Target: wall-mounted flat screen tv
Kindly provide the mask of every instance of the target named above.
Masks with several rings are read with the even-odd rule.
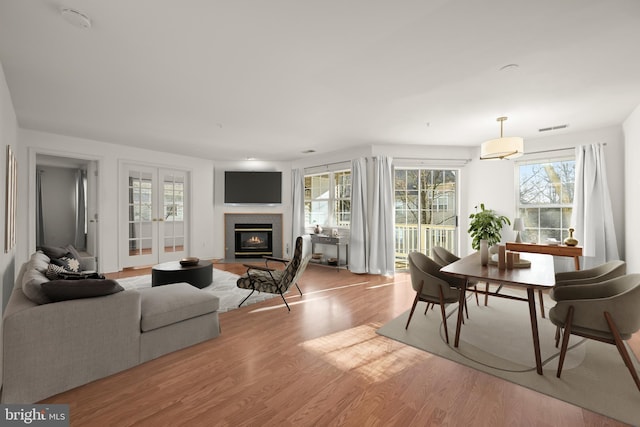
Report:
[[[278,171],[225,171],[225,182],[224,203],[229,204],[278,204],[282,203],[282,172]]]

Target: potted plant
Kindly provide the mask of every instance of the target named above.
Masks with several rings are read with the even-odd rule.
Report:
[[[475,250],[480,250],[480,240],[486,240],[489,247],[500,242],[501,238],[501,231],[504,224],[511,224],[510,220],[505,216],[499,215],[493,210],[485,208],[484,204],[480,204],[480,211],[470,214],[470,222],[468,230],[472,238],[472,248]]]

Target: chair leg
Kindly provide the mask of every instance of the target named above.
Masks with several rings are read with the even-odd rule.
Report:
[[[573,306],[570,306],[565,320],[563,336],[562,344],[559,361],[558,362],[557,377],[560,378],[563,365],[566,354],[569,339],[571,332],[571,328],[574,309]]]
[[[475,297],[477,305],[478,307],[479,305],[479,300],[478,293],[476,292],[475,291],[477,291],[477,284],[473,286],[475,287],[474,288]]]
[[[433,307],[433,304],[428,302],[427,301],[426,307],[424,313],[425,316],[427,314],[427,310],[428,311],[430,306]]]
[[[557,326],[555,336],[555,347],[558,348],[560,337],[560,328],[561,327]]]
[[[301,297],[303,295],[297,283],[295,283],[295,285],[298,290],[300,294]]]
[[[289,312],[291,311],[289,306],[282,292],[280,292],[280,294]]]
[[[640,389],[640,380],[631,360],[631,359],[618,330],[609,312],[604,312],[604,315],[607,322],[610,330],[613,335],[616,346],[624,362],[631,374],[639,391]]]
[[[488,304],[488,300],[489,284],[487,281],[485,284],[485,294],[484,305],[487,306]]]
[[[252,289],[251,293],[240,302],[238,306],[239,308],[255,291],[255,289]]]
[[[447,323],[445,307],[443,292],[441,287],[438,287],[439,291],[439,295],[441,311],[442,319],[444,327],[446,342],[448,345],[449,343],[448,330]]]
[[[409,315],[405,329],[408,329],[409,324],[412,317],[417,304],[419,300],[419,296],[420,294],[421,293],[417,292]],[[428,302],[427,305],[428,307]]]
[[[468,307],[466,297],[465,300],[464,307],[467,319],[469,319]]]
[[[543,299],[543,294],[541,289],[538,290],[539,296],[539,297],[541,316],[543,318],[545,318],[544,304]]]

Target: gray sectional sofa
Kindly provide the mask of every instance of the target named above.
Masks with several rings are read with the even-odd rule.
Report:
[[[218,315],[219,298],[185,283],[134,290],[115,291],[108,295],[45,303],[32,294],[39,291],[35,284],[48,282],[43,270],[49,263],[49,257],[38,251],[21,268],[3,317],[3,353],[2,358],[3,380],[0,403],[33,403],[67,390],[126,369],[173,351],[216,337],[220,334]]]

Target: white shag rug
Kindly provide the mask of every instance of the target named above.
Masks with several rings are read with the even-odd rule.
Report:
[[[252,291],[236,287],[236,281],[240,276],[229,272],[213,268],[212,271],[212,284],[202,289],[203,291],[210,292],[219,297],[220,303],[219,312],[226,312],[238,308],[238,304]],[[116,279],[121,286],[126,289],[135,289],[151,287],[151,274],[126,278]],[[264,301],[279,296],[274,294],[256,292],[242,304],[242,307]]]

